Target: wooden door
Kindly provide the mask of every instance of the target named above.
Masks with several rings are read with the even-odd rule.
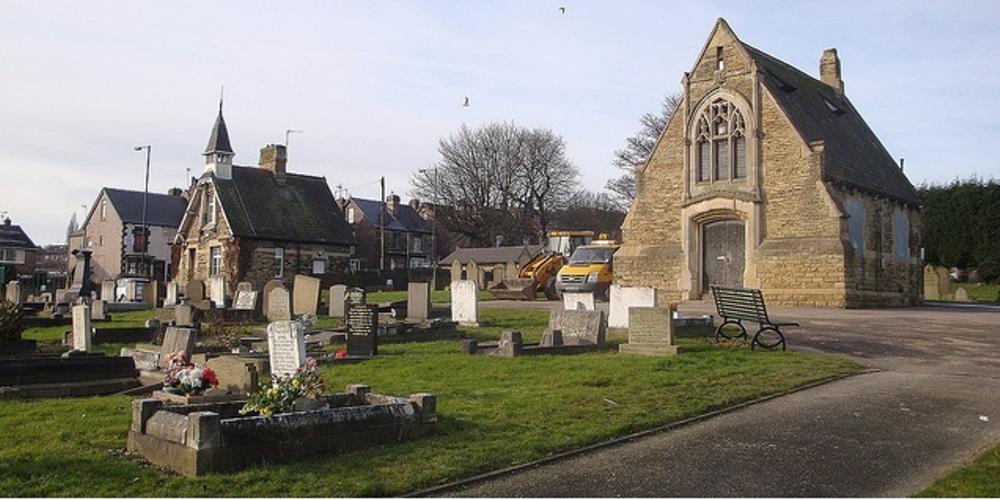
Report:
[[[702,269],[702,290],[708,292],[710,283],[725,286],[743,286],[743,274],[745,266],[745,234],[743,220],[724,220],[709,223],[702,226],[702,246],[703,250]]]

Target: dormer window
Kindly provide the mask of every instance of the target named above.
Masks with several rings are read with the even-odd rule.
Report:
[[[695,152],[697,169],[696,174],[696,182],[708,182],[745,179],[747,175],[745,133],[746,127],[744,117],[734,104],[724,99],[716,99],[698,117]]]

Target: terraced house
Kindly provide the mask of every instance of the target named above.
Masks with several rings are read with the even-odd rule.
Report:
[[[920,251],[921,217],[917,192],[893,159],[846,95],[839,56],[834,48],[823,52],[817,79],[741,41],[723,19],[718,20],[691,71],[683,75],[683,98],[646,163],[636,171],[637,195],[623,224],[623,245],[614,258],[617,283],[628,286],[654,286],[670,301],[701,299],[713,283],[761,288],[770,304],[829,307],[893,306],[915,304],[921,300],[922,282]]]
[[[230,295],[239,281],[249,281],[258,289],[275,278],[291,288],[295,274],[317,276],[331,285],[337,275],[347,270],[356,241],[337,204],[325,178],[287,172],[287,157],[285,145],[269,145],[261,149],[258,167],[235,166],[232,162],[234,155],[221,108],[205,151],[205,171],[191,189],[190,198],[175,241],[176,281],[183,285],[194,279],[205,280],[213,276],[226,276]]]

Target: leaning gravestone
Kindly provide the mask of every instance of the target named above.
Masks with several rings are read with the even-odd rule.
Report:
[[[628,343],[619,346],[619,351],[624,354],[657,355],[676,355],[680,350],[673,342],[674,335],[673,308],[633,307],[629,311],[630,316],[629,321]]]
[[[161,347],[160,356],[160,366],[165,367],[169,361],[170,356],[182,351],[190,355],[192,354],[196,343],[197,336],[197,332],[194,328],[170,326],[172,327],[167,327]]]
[[[593,293],[579,293],[565,292],[563,294],[564,310],[595,310],[595,299]]]
[[[294,280],[292,293],[293,299],[293,313],[297,316],[305,314],[316,316],[318,307],[320,291],[321,280],[313,277],[301,275],[295,275]]]
[[[552,310],[550,315],[548,328],[552,331],[561,331],[563,345],[596,345],[602,348],[605,344],[606,334],[606,323],[603,311],[570,310]]]
[[[166,296],[164,300],[164,307],[173,306],[178,305],[178,300],[180,288],[177,283],[171,281],[166,284]]]
[[[624,287],[611,284],[609,314],[608,323],[609,328],[629,328],[629,307],[657,307],[657,296],[656,289],[651,287]]]
[[[464,326],[478,326],[478,289],[475,281],[467,280],[460,280],[451,282],[451,302],[452,320]]]
[[[219,276],[214,276],[209,279],[209,285],[210,299],[216,308],[225,308],[226,286],[227,285],[225,276]]]
[[[91,328],[91,311],[88,305],[83,304],[72,307],[72,313],[73,331],[72,335],[73,341],[73,349],[81,351],[89,351],[91,346],[92,331]]]
[[[345,299],[346,285],[339,284],[341,285],[334,285],[329,288],[329,296],[328,315],[331,317],[344,317],[345,313]]]
[[[271,322],[267,328],[270,369],[272,377],[293,374],[304,364],[306,357],[305,340],[302,326],[299,322],[283,320]]]
[[[423,282],[411,282],[408,284],[407,303],[407,319],[420,321],[428,319],[430,308],[430,288],[429,283]]]
[[[351,356],[377,356],[378,306],[361,303],[353,303],[348,306],[346,321],[348,327],[347,346],[347,354]]]
[[[286,321],[292,319],[289,292],[283,287],[272,288],[268,295],[268,307],[266,314],[269,321]]]

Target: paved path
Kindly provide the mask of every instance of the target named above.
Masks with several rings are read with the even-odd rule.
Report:
[[[798,320],[804,326],[788,331],[790,349],[844,355],[874,369],[868,373],[805,390],[681,427],[456,489],[446,494],[465,497],[705,497],[840,497],[906,496],[918,491],[950,469],[970,460],[1000,439],[1000,308],[927,306],[919,308],[853,311],[788,308],[772,308],[772,317],[778,320]],[[682,304],[681,313],[694,314],[712,312],[707,304]]]

